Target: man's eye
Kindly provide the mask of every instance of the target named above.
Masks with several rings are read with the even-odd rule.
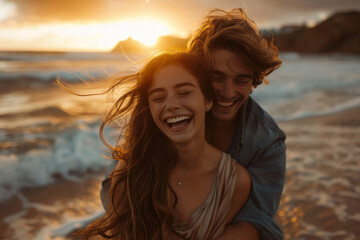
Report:
[[[249,79],[236,79],[235,82],[236,84],[241,85],[246,85],[251,83],[253,81]]]
[[[211,79],[211,81],[223,81],[224,77],[220,76],[212,76]]]

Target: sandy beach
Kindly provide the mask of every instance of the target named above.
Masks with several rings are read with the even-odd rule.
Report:
[[[358,107],[329,115],[318,117],[312,117],[286,122],[279,122],[280,127],[287,133],[287,175],[285,188],[276,220],[283,228],[285,239],[360,239],[360,207],[359,203],[360,195],[360,167],[359,163],[360,147],[360,107]],[[58,176],[54,183],[41,187],[24,188],[19,193],[0,204],[0,239],[31,239],[68,239],[62,235],[64,231],[64,225],[68,226],[98,212],[102,209],[99,196],[100,184],[104,171],[89,173],[92,177],[85,181],[68,180]]]
[[[287,175],[285,188],[278,214],[277,221],[283,228],[285,239],[360,239],[360,207],[359,203],[360,193],[360,167],[359,163],[360,145],[360,106],[336,113],[323,116],[306,118],[289,122],[278,123],[287,134]]]

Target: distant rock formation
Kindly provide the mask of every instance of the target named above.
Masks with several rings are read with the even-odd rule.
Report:
[[[158,39],[156,44],[155,45],[150,47],[146,46],[140,42],[132,39],[133,38],[128,38],[128,39],[124,41],[120,41],[112,51],[113,52],[114,52],[137,53],[147,51],[151,51],[160,49],[165,48],[176,48],[185,49],[186,47],[187,39],[179,38],[171,36],[163,36]]]
[[[278,31],[263,31],[264,37],[270,42],[274,37],[274,42],[279,48],[280,52],[289,52],[310,53],[314,54],[319,53],[335,53],[360,54],[360,12],[356,11],[349,12],[345,12],[337,13],[315,26],[311,28],[304,26],[284,26]],[[111,51],[115,52],[121,52],[132,53],[157,50],[167,47],[171,47],[186,48],[186,44],[189,39],[185,39],[169,36],[161,36],[155,45],[156,46],[148,47],[139,42],[129,38],[127,40],[119,42],[116,47]]]
[[[360,12],[354,11],[350,12],[337,13],[315,26],[311,28],[308,28],[304,26],[297,26],[299,27],[291,26],[282,28],[278,33],[264,33],[264,37],[269,41],[274,37],[274,43],[278,46],[280,51],[283,52],[316,53],[337,53],[360,54]]]
[[[119,42],[112,51],[113,52],[119,52],[132,53],[148,51],[149,49],[149,48],[140,42],[132,39],[130,36],[128,39]]]

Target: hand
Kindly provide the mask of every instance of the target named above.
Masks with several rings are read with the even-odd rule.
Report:
[[[219,240],[237,239],[246,240],[260,240],[260,235],[259,230],[251,223],[242,221],[240,222],[227,225],[224,232],[221,237],[216,240]]]
[[[177,234],[173,231],[171,230],[168,236],[168,240],[185,240],[185,238],[183,238]]]

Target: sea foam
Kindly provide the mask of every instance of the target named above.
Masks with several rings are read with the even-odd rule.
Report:
[[[54,144],[46,148],[34,148],[22,154],[15,155],[13,152],[3,152],[0,156],[0,201],[5,199],[11,196],[23,187],[32,186],[43,186],[52,183],[55,179],[55,175],[59,174],[65,178],[73,180],[81,180],[80,175],[85,173],[86,178],[86,171],[98,171],[105,168],[109,162],[102,156],[105,152],[105,147],[101,142],[98,134],[99,124],[89,124],[83,121],[79,121],[73,126],[51,134],[54,139]]]

